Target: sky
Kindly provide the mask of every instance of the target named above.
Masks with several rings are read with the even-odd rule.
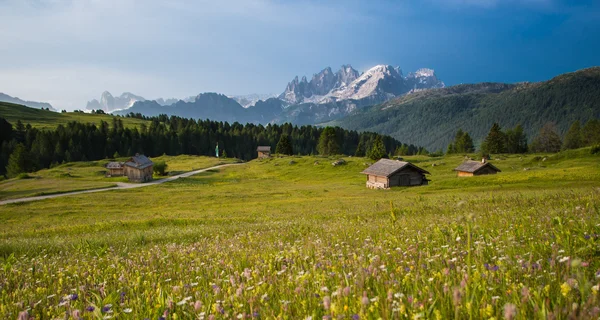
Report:
[[[0,0],[0,92],[26,100],[49,102],[57,109],[84,109],[87,101],[98,98],[105,89],[116,96],[126,91],[148,98],[183,98],[205,92],[217,92],[229,95],[260,93],[281,93],[294,76],[311,76],[328,66],[337,71],[342,64],[350,64],[361,72],[377,64],[400,66],[405,74],[420,68],[432,68],[447,85],[488,81],[501,82],[542,81],[557,75],[600,64],[600,1],[534,0],[328,0],[195,0]]]

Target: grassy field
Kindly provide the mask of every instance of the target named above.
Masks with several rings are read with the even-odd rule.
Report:
[[[406,157],[432,173],[429,186],[383,190],[366,190],[362,171],[371,161],[361,158],[346,158],[347,165],[333,167],[330,163],[336,158],[286,157],[252,162],[145,188],[73,196],[0,207],[0,318],[14,318],[25,309],[34,318],[52,319],[69,315],[98,319],[111,317],[120,319],[235,318],[327,319],[464,318],[529,319],[598,317],[600,269],[600,157],[583,149],[555,155],[508,156],[492,161],[503,173],[493,176],[458,179],[452,169],[462,161],[462,157]],[[164,159],[177,170],[193,169],[193,159]]]
[[[106,188],[116,186],[118,182],[128,182],[127,177],[113,177],[109,178],[105,177],[106,170],[105,167],[108,162],[113,160],[102,160],[99,161],[68,163],[49,169],[41,170],[35,173],[27,175],[28,178],[22,179],[17,178],[0,181],[0,200],[28,197],[85,190]],[[169,156],[163,155],[163,156],[152,158],[153,161],[165,161],[168,166],[167,171],[171,174],[176,174],[199,169],[211,167],[223,163],[229,163],[234,162],[234,159],[218,159],[209,157],[197,156]],[[158,179],[165,178],[155,174],[153,179]],[[126,161],[128,158],[120,158],[116,161]]]
[[[65,125],[69,122],[74,121],[85,123],[94,123],[99,126],[101,120],[111,124],[114,117],[116,116],[108,115],[92,114],[71,112],[61,113],[32,108],[10,103],[0,102],[0,117],[5,118],[14,127],[19,119],[24,124],[31,124],[32,127],[43,129],[54,129],[60,124]],[[149,124],[148,121],[132,118],[128,118],[120,117],[124,126],[129,128],[138,127],[143,123]]]

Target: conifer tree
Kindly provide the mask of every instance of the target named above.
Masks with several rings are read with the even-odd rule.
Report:
[[[540,130],[539,134],[535,137],[532,143],[531,147],[532,151],[537,152],[556,152],[560,151],[561,145],[561,140],[556,130],[556,127],[554,123],[546,123]]]
[[[385,146],[382,141],[381,136],[378,135],[375,139],[371,147],[367,152],[367,157],[373,160],[378,160],[382,158],[386,157],[387,153]]]
[[[322,132],[319,138],[318,149],[319,154],[324,155],[335,155],[340,153],[339,145],[338,144],[335,129],[331,127],[326,127]]]
[[[506,152],[505,145],[505,139],[506,141],[505,135],[502,131],[498,123],[494,123],[491,128],[481,147],[483,154],[493,154],[502,153]]]
[[[292,155],[293,153],[292,145],[288,134],[282,134],[280,138],[278,144],[277,142],[275,153],[278,154]]]
[[[582,147],[582,135],[580,122],[577,119],[571,126],[567,132],[564,139],[562,146],[562,150],[575,149]]]
[[[26,149],[24,145],[19,143],[14,149],[8,160],[8,163],[6,168],[7,174],[11,178],[16,176],[21,173],[30,171],[33,169],[29,154]]]
[[[515,128],[507,130],[506,135],[506,151],[509,153],[524,153],[528,151],[527,139],[522,126],[519,123]]]

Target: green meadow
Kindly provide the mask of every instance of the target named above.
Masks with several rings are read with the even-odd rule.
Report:
[[[371,190],[365,187],[366,177],[360,173],[373,161],[363,158],[345,157],[346,165],[332,166],[335,157],[276,157],[218,169],[158,185],[140,188],[61,197],[40,201],[0,206],[0,318],[15,319],[21,311],[37,319],[75,318],[90,319],[318,319],[428,319],[473,318],[498,319],[597,318],[600,314],[600,156],[586,148],[557,154],[499,156],[491,161],[503,172],[490,176],[460,178],[451,170],[463,161],[463,156],[430,157],[414,156],[404,158],[431,173],[429,186]],[[26,190],[54,190],[55,181],[82,180],[87,185],[64,188],[93,188],[120,182],[122,178],[105,178],[100,173],[103,161],[69,164],[31,174],[34,178],[0,182],[1,198],[35,194]],[[172,171],[188,171],[218,164],[221,160],[203,157],[162,157]]]
[[[111,124],[115,116],[106,114],[94,114],[75,112],[70,112],[62,113],[32,108],[20,105],[4,102],[0,102],[0,114],[10,123],[14,125],[20,120],[24,124],[30,124],[32,127],[40,129],[54,129],[59,125],[65,125],[69,122],[93,123],[98,126],[101,121]],[[139,127],[143,123],[149,124],[149,122],[144,120],[133,118],[117,117],[123,121],[123,126],[128,128]]]

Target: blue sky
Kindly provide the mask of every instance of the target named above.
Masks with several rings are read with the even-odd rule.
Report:
[[[87,101],[98,97],[105,89],[116,95],[126,90],[148,98],[181,98],[209,91],[227,94],[280,93],[295,75],[312,75],[328,65],[335,69],[348,62],[361,72],[376,64],[389,64],[400,67],[407,73],[422,67],[433,68],[448,85],[488,81],[510,82],[546,80],[558,74],[600,64],[600,1],[526,0],[451,0],[361,1],[221,0],[217,1],[157,0],[0,0],[0,91],[24,99],[49,102],[59,109],[84,108]]]

